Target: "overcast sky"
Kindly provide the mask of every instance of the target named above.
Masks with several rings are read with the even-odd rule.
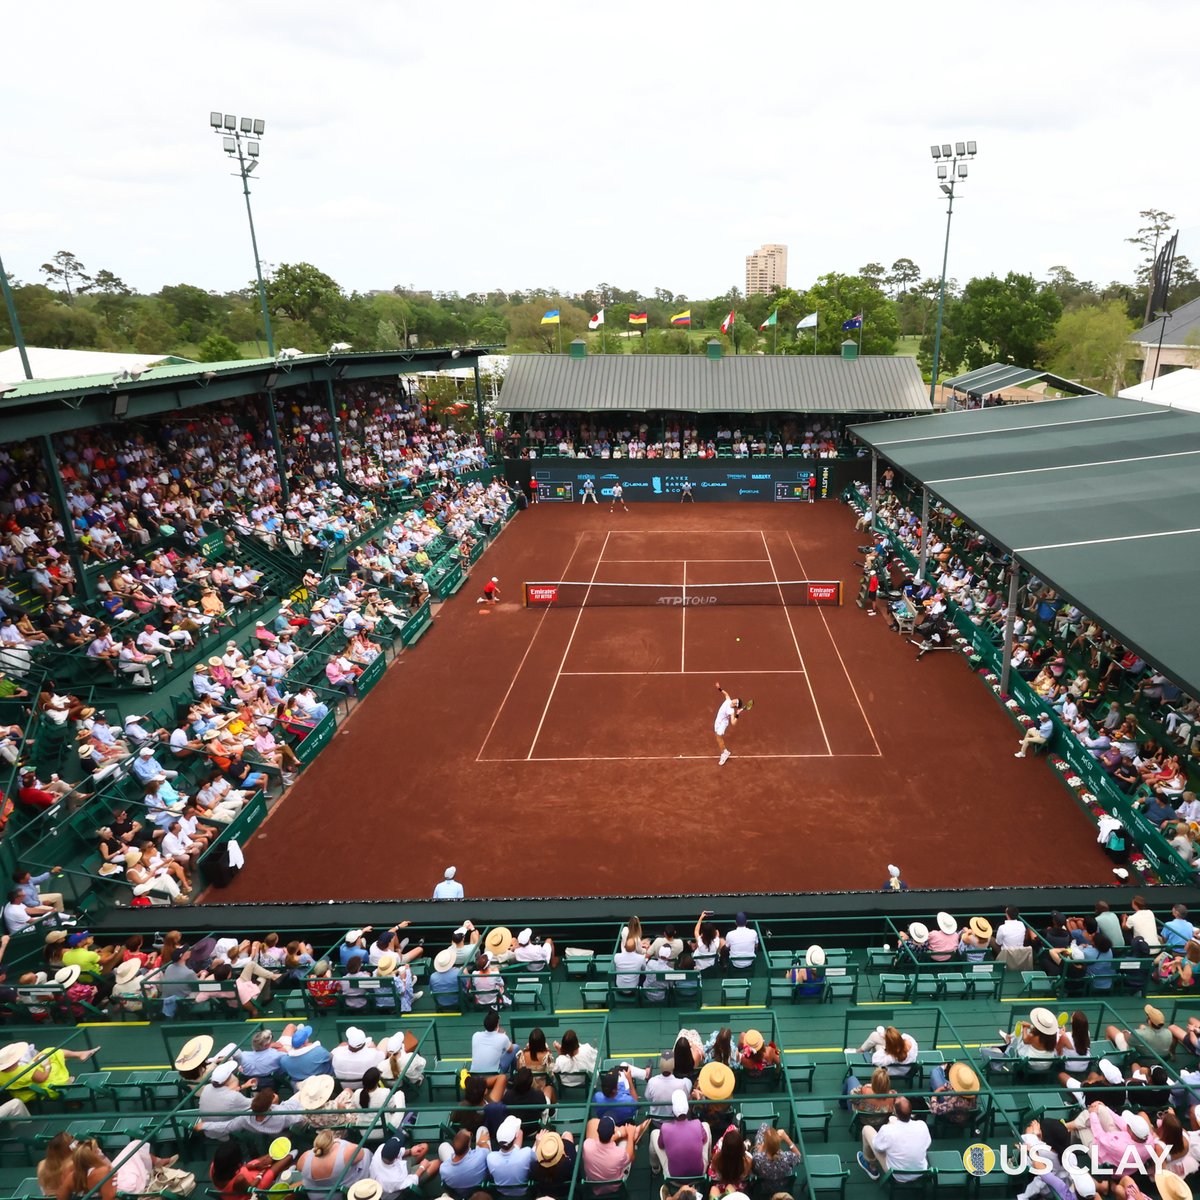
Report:
[[[928,145],[973,137],[980,149],[955,208],[949,273],[957,278],[1016,269],[1041,275],[1058,262],[1095,281],[1132,277],[1136,252],[1123,241],[1150,206],[1177,214],[1182,248],[1200,262],[1200,157],[1195,153],[1200,5],[1193,0],[1128,3],[799,3],[585,3],[212,0],[200,5],[58,2],[6,10],[1,97],[6,118],[0,249],[9,273],[28,281],[56,249],[72,249],[90,270],[109,268],[142,292],[180,281],[219,291],[243,286],[253,269],[243,203],[207,117],[211,107],[267,120],[253,202],[264,262],[313,261],[350,290],[406,285],[457,292],[542,286],[577,291],[601,282],[706,297],[743,283],[744,256],[763,241],[789,245],[789,284],[803,288],[820,273],[912,256],[926,275],[939,272],[945,216]]]

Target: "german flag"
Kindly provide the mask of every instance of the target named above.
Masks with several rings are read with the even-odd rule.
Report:
[[[645,311],[640,313],[630,313],[628,320],[631,325],[646,325],[648,321],[648,317]]]

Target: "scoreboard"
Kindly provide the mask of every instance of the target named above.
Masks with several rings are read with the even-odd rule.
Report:
[[[810,493],[809,480],[811,473],[801,472],[802,478],[793,481],[775,480],[775,501],[808,501]]]
[[[543,479],[536,477],[538,485],[538,502],[573,502],[573,483],[569,481]]]

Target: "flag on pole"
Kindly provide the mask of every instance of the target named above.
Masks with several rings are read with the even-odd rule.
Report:
[[[630,312],[628,320],[631,325],[646,325],[648,320],[647,312],[636,313]]]
[[[778,310],[774,310],[766,320],[759,325],[759,332],[769,327],[773,327],[777,325],[777,316]]]
[[[796,330],[813,328],[817,328],[818,322],[818,312],[814,311],[797,323]]]
[[[841,327],[845,331],[855,330],[861,328],[863,323],[863,312],[860,313],[843,322]]]
[[[690,309],[675,315],[670,318],[670,324],[673,326],[690,326],[691,320]]]
[[[558,325],[560,322],[560,310],[554,309],[546,312],[542,318],[540,323],[543,325]]]
[[[588,328],[594,330],[604,325],[605,321],[604,308],[602,308],[589,319]]]
[[[728,334],[732,330],[735,320],[735,311],[731,310],[719,328],[723,334]]]

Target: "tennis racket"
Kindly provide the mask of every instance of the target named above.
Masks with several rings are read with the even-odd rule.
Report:
[[[741,705],[740,712],[748,712],[753,708],[754,704],[753,699],[748,699]]]

